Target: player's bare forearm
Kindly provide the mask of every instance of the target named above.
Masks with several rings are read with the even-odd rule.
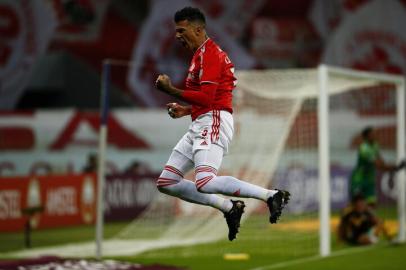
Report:
[[[184,116],[190,115],[192,110],[191,107],[192,106],[185,106],[175,103],[169,103],[167,104],[168,114],[173,118],[180,118]]]
[[[188,103],[193,105],[204,106],[211,106],[217,88],[217,84],[205,84],[201,86],[201,91],[185,90],[179,89],[173,86],[169,77],[164,74],[158,76],[156,83],[156,88],[159,90],[172,96],[180,99]]]
[[[158,88],[160,90],[172,96],[177,98],[181,98],[182,94],[184,90],[180,89],[177,88],[171,85],[167,86],[166,85],[165,89],[162,90]]]
[[[156,81],[156,88],[161,91],[172,96],[180,99],[188,103],[193,105],[204,106],[210,106],[214,98],[215,92],[217,88],[217,85],[208,85],[206,84],[201,86],[201,91],[185,90],[179,89],[173,86],[170,79],[167,75],[163,74],[159,75]]]

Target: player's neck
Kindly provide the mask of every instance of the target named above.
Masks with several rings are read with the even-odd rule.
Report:
[[[196,46],[195,50],[192,51],[196,52],[198,50],[206,43],[209,38],[206,34],[205,36],[200,39]]]

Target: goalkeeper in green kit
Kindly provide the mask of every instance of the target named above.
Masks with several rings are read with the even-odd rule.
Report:
[[[379,146],[376,140],[374,130],[371,126],[364,128],[361,134],[362,138],[362,141],[358,149],[358,155],[357,164],[351,174],[350,193],[351,199],[358,195],[364,196],[370,206],[374,207],[377,201],[375,189],[375,184],[377,172],[378,170],[386,172],[394,173],[405,167],[406,164],[404,160],[398,165],[389,164],[385,163],[380,154]]]

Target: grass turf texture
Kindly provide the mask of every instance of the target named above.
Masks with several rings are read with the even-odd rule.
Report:
[[[132,258],[115,258],[117,259],[146,264],[161,263],[159,264],[182,266],[188,269],[197,270],[209,269],[247,270],[288,269],[314,270],[321,269],[340,270],[344,269],[349,270],[386,269],[384,270],[397,269],[401,270],[406,268],[406,245],[392,246],[380,244],[371,248],[348,248],[348,253],[333,256],[326,258],[321,258],[314,256],[315,252],[304,252],[300,255],[296,256],[292,256],[292,252],[288,254],[277,252],[277,246],[265,253],[257,253],[251,252],[251,259],[246,261],[226,261],[218,254],[207,252],[214,247],[206,246],[193,247],[193,251],[189,252],[181,249],[168,249],[162,250],[152,253],[148,253]],[[207,254],[202,255],[203,252]]]
[[[39,230],[32,230],[31,243],[32,247],[40,247],[60,245],[62,244],[79,242],[94,241],[95,235],[95,226],[74,226],[76,227],[59,228]],[[0,253],[14,251],[24,249],[24,234],[21,232],[9,232],[5,233],[3,231],[0,235]],[[109,223],[104,228],[104,234],[106,238],[110,237],[120,231],[127,223]]]
[[[321,259],[317,257],[318,251],[318,234],[317,229],[295,230],[285,225],[294,222],[312,223],[317,215],[312,214],[301,217],[286,216],[278,226],[266,224],[266,216],[252,216],[244,224],[237,239],[232,242],[226,240],[208,244],[163,249],[151,251],[131,257],[113,257],[115,259],[145,264],[161,264],[181,266],[194,270],[211,270],[222,269],[237,270],[258,268],[264,270],[279,266],[279,269],[361,269],[406,269],[406,245],[392,246],[384,242],[372,248],[352,248],[336,242],[333,235],[333,256],[328,258]],[[34,247],[74,242],[79,242],[94,239],[94,227],[77,227],[71,228],[37,231],[33,232],[32,242]],[[23,234],[2,234],[0,236],[0,251],[3,252],[20,249],[23,245]],[[224,260],[223,255],[227,253],[249,253],[250,260]],[[115,224],[107,224],[105,230],[106,239],[117,232],[125,225],[120,223]],[[394,217],[394,211],[381,210],[379,215],[388,218]],[[337,252],[345,252],[339,256],[334,256]]]

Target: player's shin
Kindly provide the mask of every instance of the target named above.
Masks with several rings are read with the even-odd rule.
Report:
[[[198,173],[196,176],[196,186],[199,191],[205,193],[214,193],[237,197],[250,198],[254,198],[265,201],[270,197],[277,193],[277,190],[269,190],[238,179],[231,176],[217,176],[212,173]]]
[[[194,183],[184,178],[184,173],[188,171],[193,166],[191,161],[184,155],[177,151],[173,151],[166,166],[164,168],[157,182],[157,186],[160,191],[168,195],[173,196],[192,203],[211,206],[224,212],[228,211],[232,208],[232,204],[230,200],[226,200],[223,198],[216,195],[203,194],[197,191]]]
[[[159,191],[168,195],[176,197],[188,202],[198,204],[211,206],[224,212],[228,212],[232,208],[232,204],[230,200],[227,200],[219,196],[212,194],[207,194],[201,193],[197,191],[195,185],[192,181],[185,179],[176,178],[173,174],[163,172],[157,182],[157,187]]]

